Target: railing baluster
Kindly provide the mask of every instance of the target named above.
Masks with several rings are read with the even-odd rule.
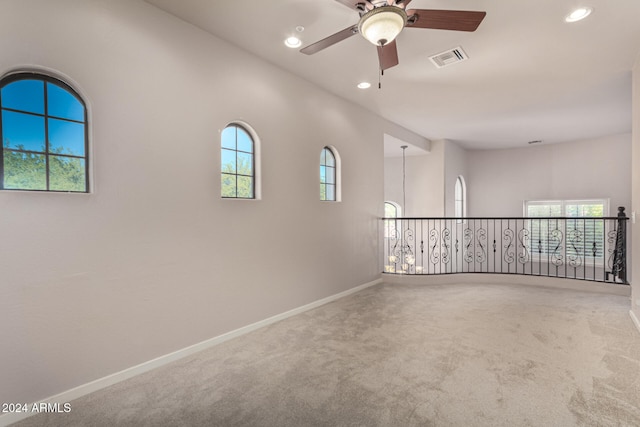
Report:
[[[626,222],[627,218],[623,207],[619,207],[618,210],[617,223],[618,229],[616,234],[616,238],[614,254],[614,282],[620,279],[623,283],[627,283],[626,276]]]
[[[628,219],[622,206],[617,217],[554,217],[522,218],[506,217],[484,218],[383,218],[383,241],[381,245],[383,272],[390,274],[422,275],[468,273],[491,273],[548,276],[627,285],[626,235]]]
[[[582,275],[581,279],[587,280],[587,275],[586,271],[588,251],[590,250],[588,239],[589,227],[588,229],[587,224],[588,220],[591,227],[591,231],[592,229],[595,233],[595,223],[591,222],[593,221],[584,219],[583,222],[583,231],[582,254],[583,261],[582,268]]]
[[[556,265],[552,263],[553,250],[552,235],[552,230],[553,226],[551,220],[547,218],[546,231],[546,240],[545,244],[547,263],[546,262],[547,275],[549,278],[552,274],[552,265],[555,269]],[[557,270],[556,273],[557,276]]]
[[[431,265],[430,246],[430,234],[431,236],[430,220],[427,220],[427,274],[430,274],[431,270]]]

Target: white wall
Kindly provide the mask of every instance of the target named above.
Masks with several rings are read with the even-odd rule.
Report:
[[[636,215],[640,215],[640,53],[636,60],[633,72],[633,131],[632,166],[633,173],[632,180],[633,204],[632,211],[636,212]],[[631,256],[632,269],[633,277],[640,278],[640,223],[631,224],[632,234],[633,250]],[[640,280],[632,281],[632,309],[637,320],[640,319]],[[640,323],[638,327],[640,330]]]
[[[432,141],[430,154],[406,157],[406,207],[402,205],[403,201],[402,184],[403,178],[402,157],[384,158],[384,198],[388,201],[393,201],[402,206],[402,215],[406,217],[440,217],[444,215],[444,171],[445,141]]]
[[[268,317],[379,278],[378,218],[383,212],[383,132],[395,126],[280,69],[259,60],[139,0],[3,0],[0,5],[0,73],[31,66],[55,70],[84,95],[90,110],[94,192],[87,195],[0,191],[0,343],[0,402],[32,402]],[[221,200],[219,133],[233,119],[248,122],[260,136],[262,149],[262,201]],[[342,159],[342,203],[319,202],[318,166],[320,149],[329,143],[336,147]]]
[[[618,206],[625,206],[629,215],[631,204],[631,134],[624,134],[589,140],[550,145],[531,146],[523,148],[485,151],[477,150],[467,151],[468,177],[467,181],[469,216],[523,216],[523,200],[610,198],[610,215],[616,216]]]

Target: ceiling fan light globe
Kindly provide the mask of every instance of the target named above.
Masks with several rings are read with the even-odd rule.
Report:
[[[383,6],[375,8],[363,15],[359,23],[359,31],[362,36],[376,46],[383,46],[393,41],[403,29],[407,21],[407,16],[404,10],[395,6]]]

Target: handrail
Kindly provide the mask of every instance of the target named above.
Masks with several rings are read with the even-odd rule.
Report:
[[[618,207],[618,216],[593,217],[416,217],[382,218],[384,226],[384,241],[382,246],[383,272],[394,274],[419,274],[492,273],[519,274],[558,277],[622,284],[628,284],[626,255],[627,220],[624,207]]]
[[[466,220],[527,220],[531,219],[536,220],[556,220],[554,219],[563,220],[617,220],[621,219],[626,220],[630,218],[626,217],[609,216],[605,217],[595,217],[590,217],[381,217],[382,220],[461,220],[459,221]]]

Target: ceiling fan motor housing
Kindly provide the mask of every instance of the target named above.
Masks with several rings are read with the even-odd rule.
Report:
[[[393,41],[402,30],[407,22],[407,15],[404,9],[394,5],[386,5],[377,7],[363,14],[358,24],[358,30],[362,36],[373,44],[379,46],[383,46]]]

